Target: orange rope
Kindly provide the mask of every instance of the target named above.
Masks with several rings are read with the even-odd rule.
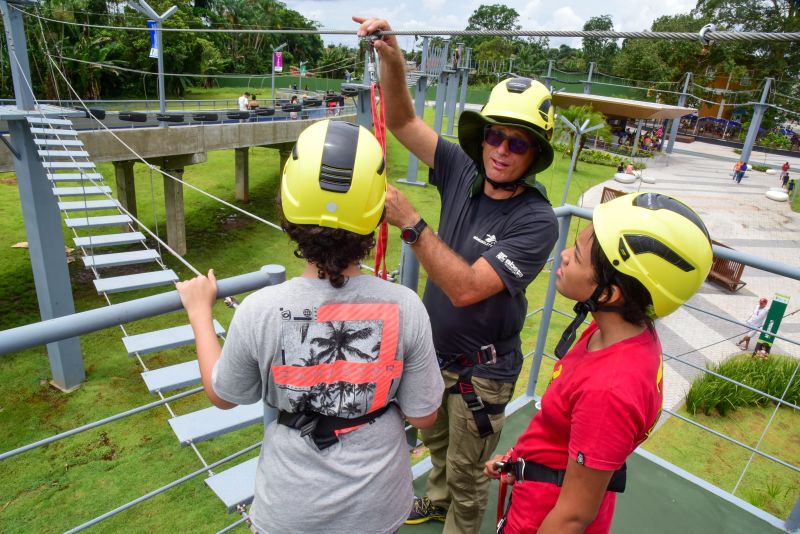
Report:
[[[386,140],[385,109],[382,97],[382,92],[379,84],[373,82],[370,87],[371,97],[371,104],[374,126],[374,134],[382,149],[385,163],[387,158]],[[388,243],[388,226],[385,220],[379,225],[375,253],[375,264],[374,271],[376,276],[379,276],[385,280],[387,279],[386,254]],[[380,104],[379,109],[376,99],[376,93]],[[387,173],[388,175],[388,164],[386,163]]]

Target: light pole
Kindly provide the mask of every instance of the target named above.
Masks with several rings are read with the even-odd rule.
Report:
[[[271,69],[272,73],[271,80],[271,89],[272,93],[273,107],[277,106],[276,105],[275,90],[275,65],[276,53],[286,47],[288,43],[285,42],[280,45],[276,47],[272,47],[272,65]]]
[[[604,123],[597,124],[588,128],[589,119],[586,119],[582,125],[578,127],[578,119],[576,118],[574,125],[562,115],[559,115],[559,119],[563,121],[576,135],[575,142],[573,148],[571,161],[561,203],[561,205],[565,205],[574,167],[576,162],[577,155],[580,144],[581,137],[589,132],[603,127]]]
[[[302,81],[301,81],[303,74],[303,67],[308,63],[305,61],[301,62],[300,62],[298,70],[298,90],[300,90],[302,86]]]
[[[174,14],[178,10],[177,6],[173,6],[159,16],[152,7],[144,0],[137,0],[129,3],[132,8],[138,11],[156,22],[156,26],[155,33],[156,39],[158,74],[159,109],[162,114],[166,112],[164,73],[162,23]],[[166,123],[162,122],[160,126],[167,127]]]

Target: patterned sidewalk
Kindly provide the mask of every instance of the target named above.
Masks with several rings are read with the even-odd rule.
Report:
[[[598,203],[604,186],[623,191],[655,191],[669,194],[692,206],[702,217],[708,228],[712,238],[737,250],[764,257],[795,266],[800,265],[800,214],[792,212],[788,203],[771,201],[763,195],[768,189],[780,186],[778,175],[749,171],[739,185],[730,176],[733,164],[739,157],[730,148],[697,142],[689,144],[677,143],[675,153],[649,162],[644,174],[655,179],[656,184],[621,184],[612,179],[588,190],[582,199],[584,207],[591,208]],[[665,390],[664,407],[673,410],[681,405],[693,379],[703,371],[687,364],[702,367],[722,361],[740,352],[735,343],[747,329],[699,311],[684,307],[657,323],[665,355]],[[787,313],[800,309],[800,282],[788,279],[747,266],[741,279],[748,284],[735,294],[706,281],[689,303],[693,306],[724,317],[744,322],[750,314],[761,296],[771,298],[777,293],[790,296]],[[783,319],[779,334],[800,341],[800,313]],[[754,153],[750,162],[778,166],[787,161],[786,157]],[[788,354],[800,358],[800,347],[777,339],[773,348],[773,353]],[[795,178],[800,170],[800,158],[788,158]]]

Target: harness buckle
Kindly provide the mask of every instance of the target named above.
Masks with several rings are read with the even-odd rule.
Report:
[[[525,462],[524,458],[518,458],[512,465],[512,471],[516,479],[516,483],[520,483],[524,480]]]
[[[497,354],[496,349],[494,344],[489,344],[480,347],[479,354],[479,363],[492,365],[496,363],[497,359]],[[488,359],[485,358],[488,356]]]
[[[296,428],[300,429],[300,436],[305,437],[313,434],[316,429],[319,419],[319,418],[316,414],[314,415],[302,414],[297,420],[296,424]]]
[[[474,411],[472,412],[483,410],[485,406],[481,398],[477,395],[473,393],[472,395],[466,395],[466,396],[462,394],[462,398],[463,398],[469,410]]]

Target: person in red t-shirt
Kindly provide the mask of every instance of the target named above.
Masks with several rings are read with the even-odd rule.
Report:
[[[556,289],[563,295],[576,301],[576,317],[565,331],[554,352],[560,359],[554,368],[550,384],[542,399],[541,408],[513,448],[505,455],[497,455],[485,464],[484,474],[514,487],[512,497],[504,518],[498,523],[498,533],[609,533],[617,494],[625,489],[625,459],[648,437],[660,414],[662,399],[662,371],[661,348],[652,318],[666,316],[691,297],[704,281],[711,267],[712,253],[708,232],[698,215],[684,204],[668,196],[655,193],[633,193],[595,207],[593,223],[580,234],[574,246],[561,254],[561,264],[557,271]],[[594,319],[571,350],[577,330],[590,312]]]

